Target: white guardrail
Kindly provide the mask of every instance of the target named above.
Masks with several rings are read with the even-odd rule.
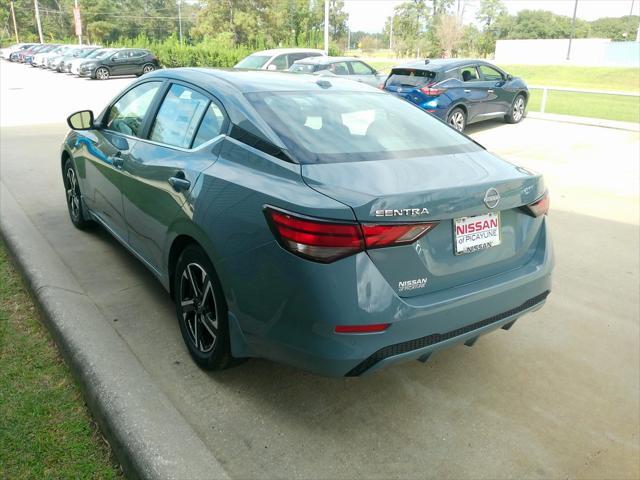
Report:
[[[529,85],[528,89],[542,90],[542,97],[539,113],[545,113],[546,103],[547,103],[548,91],[556,91],[589,94],[612,95],[619,96],[640,97],[640,93],[636,93],[621,91],[600,90],[580,89],[556,87]]]

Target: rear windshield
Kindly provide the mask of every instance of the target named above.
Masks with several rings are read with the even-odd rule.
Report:
[[[408,69],[393,69],[389,77],[386,82],[387,86],[421,87],[434,82],[437,76],[436,72],[424,70]]]
[[[302,73],[312,73],[320,69],[318,65],[316,64],[295,63],[290,67],[289,71],[293,72]]]
[[[241,60],[237,65],[236,63],[235,68],[258,69],[262,68],[267,62],[271,57],[269,56],[255,55],[251,55]]]
[[[326,163],[373,160],[389,160],[428,155],[460,153],[481,150],[479,146],[444,123],[410,103],[395,96],[381,92],[303,91],[299,92],[265,92],[244,94],[281,139],[295,159],[301,163]]]

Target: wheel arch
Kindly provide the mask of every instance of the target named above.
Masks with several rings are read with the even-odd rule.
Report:
[[[459,108],[463,110],[468,121],[468,110],[464,102],[460,101],[451,106],[447,112],[446,118],[448,122],[449,114],[450,116],[451,112],[456,108]]]
[[[175,295],[173,281],[176,265],[181,253],[189,245],[193,244],[203,248],[201,244],[192,236],[187,234],[179,234],[173,241],[170,247],[167,262],[167,269],[169,292],[171,297],[175,299]]]

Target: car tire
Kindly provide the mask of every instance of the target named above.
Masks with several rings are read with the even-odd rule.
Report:
[[[525,115],[526,105],[527,104],[525,96],[522,94],[518,94],[514,99],[509,111],[504,118],[507,123],[514,124],[519,123],[523,119]]]
[[[85,217],[84,208],[80,187],[76,170],[72,161],[69,157],[66,161],[63,168],[63,181],[65,188],[65,194],[70,218],[74,226],[80,230],[84,230],[92,226],[93,222]]]
[[[104,67],[98,67],[95,72],[94,77],[99,80],[106,80],[109,78],[110,74],[108,68]]]
[[[177,316],[183,339],[194,362],[204,370],[223,370],[236,363],[231,354],[227,307],[220,283],[210,260],[202,248],[195,244],[190,244],[182,252],[176,264],[173,281],[173,290]]]
[[[467,117],[465,112],[461,107],[456,107],[448,114],[447,119],[447,123],[453,128],[459,131],[459,132],[463,132],[466,127]]]
[[[143,67],[142,71],[142,75],[149,73],[157,69],[156,68],[153,64],[145,64]]]

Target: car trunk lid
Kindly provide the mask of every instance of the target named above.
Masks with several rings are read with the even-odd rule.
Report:
[[[302,165],[302,176],[310,187],[351,207],[358,221],[364,224],[438,222],[437,226],[413,244],[368,250],[369,255],[381,273],[400,296],[408,297],[436,291],[476,280],[521,266],[531,258],[542,219],[529,215],[520,207],[532,203],[544,193],[544,186],[541,176],[506,162],[485,151],[390,160]],[[456,254],[454,220],[462,218],[488,214],[499,213],[500,244],[484,250],[465,254]],[[492,193],[491,189],[495,189],[500,197],[498,205],[489,209],[484,198]]]

